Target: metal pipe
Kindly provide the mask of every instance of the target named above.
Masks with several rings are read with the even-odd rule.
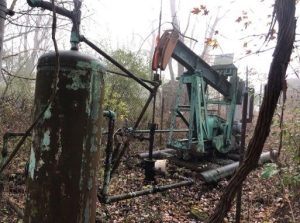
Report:
[[[156,98],[157,88],[155,88],[155,92],[153,93],[154,95],[153,100],[152,117],[152,123],[149,124],[149,131],[150,129],[149,136],[149,159],[152,160],[152,156],[154,143],[155,137],[155,130],[157,129],[157,125],[155,123],[155,112],[156,102]]]
[[[164,150],[154,151],[153,153],[153,157],[155,157],[155,158],[168,153],[172,154],[176,153],[176,150],[172,149],[162,149]],[[142,153],[141,153],[137,156],[140,158],[148,158],[149,154],[149,152],[144,152]]]
[[[247,123],[251,123],[253,119],[254,113],[254,92],[251,92],[252,93],[250,97],[249,98],[249,108],[248,110],[249,112],[247,120]],[[254,89],[252,90],[254,91]]]
[[[162,90],[161,97],[162,97],[161,102],[161,110],[160,125],[160,131],[164,130],[163,129],[164,112],[164,97],[163,92]],[[160,139],[159,141],[161,146],[162,144],[162,134],[160,134]],[[160,133],[162,133],[161,131]]]
[[[102,50],[90,41],[87,39],[82,35],[80,37],[80,41],[84,42],[85,43],[93,49],[104,57],[117,67],[122,71],[128,75],[129,77],[133,79],[145,88],[151,92],[153,92],[153,89],[150,87],[139,78],[137,77],[114,59],[107,54]]]
[[[152,188],[144,190],[131,192],[130,193],[117,195],[107,197],[107,199],[105,200],[99,200],[102,202],[107,204],[119,201],[137,197],[145,195],[152,194],[169,190],[169,189],[173,189],[178,188],[184,186],[189,186],[195,183],[194,182],[194,181],[190,179],[188,180],[187,180],[172,184],[159,186],[153,186]]]
[[[113,141],[114,126],[115,122],[115,118],[116,116],[114,112],[110,111],[104,111],[104,116],[108,117],[109,118],[108,127],[108,133],[106,149],[105,153],[106,153],[105,163],[104,178],[103,187],[101,192],[102,194],[105,198],[108,192],[109,185],[111,178],[112,163]]]
[[[107,70],[106,68],[106,72],[118,75],[124,77],[131,78],[131,77],[123,73],[110,70]],[[141,78],[139,79],[142,80],[142,81],[153,85],[154,86],[158,85],[158,82],[153,81]]]
[[[154,171],[155,160],[153,160],[153,151],[155,136],[155,132],[157,128],[157,124],[155,124],[155,116],[156,98],[157,88],[155,88],[153,93],[151,94],[155,95],[153,97],[152,117],[152,122],[148,124],[149,130],[150,130],[149,135],[149,153],[148,158],[144,160],[145,179],[146,182],[154,182],[155,180],[155,169]]]
[[[149,126],[150,130],[149,137],[149,159],[152,160],[153,149],[155,136],[155,132],[157,125],[155,123],[151,123]]]
[[[177,110],[176,112],[177,114],[182,120],[186,125],[187,126],[189,127],[189,123],[180,111]]]
[[[143,116],[144,116],[144,114],[146,111],[154,95],[151,93],[150,94],[140,114],[133,128],[136,129],[139,125],[141,121]]]
[[[155,130],[156,133],[168,133],[172,130],[170,129],[164,129],[160,130]],[[150,130],[133,130],[133,133],[150,133]],[[187,132],[190,130],[186,129],[175,129],[171,131],[175,132]]]
[[[235,162],[231,164],[230,164],[214,169],[205,171],[201,173],[200,174],[201,178],[207,183],[210,183],[219,181],[220,179],[228,177],[234,174],[234,173],[239,166],[239,162]],[[265,163],[271,160],[271,152],[270,152],[265,152],[261,154],[259,162],[261,164]],[[275,151],[272,152],[275,156],[276,156],[277,152]]]
[[[71,42],[71,50],[78,50],[78,46],[80,41],[80,32],[81,14],[81,10],[82,0],[73,0],[74,6],[74,8],[72,14],[72,20],[73,26],[72,26],[70,42]]]

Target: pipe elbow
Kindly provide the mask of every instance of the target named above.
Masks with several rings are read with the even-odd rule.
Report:
[[[107,117],[114,120],[116,119],[116,113],[110,110],[107,110],[103,112],[104,117]]]
[[[38,4],[42,1],[40,0],[27,0],[28,5],[31,7],[37,7],[41,4]]]

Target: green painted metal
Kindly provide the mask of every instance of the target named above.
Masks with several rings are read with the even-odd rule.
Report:
[[[198,71],[202,72],[202,75],[207,84],[208,84],[217,90],[222,94],[227,97],[230,97],[230,91],[231,85],[227,79],[227,77],[223,75],[221,75],[203,60],[194,52],[190,49],[182,42],[178,40],[175,48],[172,54],[172,57],[184,66],[190,73],[194,73]]]
[[[211,146],[212,146],[220,152],[227,152],[228,149],[231,142],[231,134],[232,128],[227,126],[233,122],[234,109],[228,114],[229,122],[216,115],[209,114],[207,110],[208,102],[206,88],[207,83],[204,80],[201,72],[191,74],[186,73],[179,77],[179,85],[176,96],[175,108],[172,113],[170,131],[168,143],[169,147],[181,150],[191,150],[194,152],[202,154],[207,153]],[[183,112],[183,116],[188,120],[188,131],[186,138],[180,139],[175,135],[175,130],[177,129],[176,122],[179,113]],[[189,105],[180,105],[182,95],[183,93],[183,86],[187,86],[189,94]],[[233,94],[231,102],[224,102],[224,104],[235,105],[235,97]],[[235,88],[231,91],[235,92]]]
[[[106,110],[102,112],[104,113],[103,114],[104,116],[112,119],[115,120],[117,116],[115,112],[110,110]]]
[[[68,18],[72,21],[73,25],[70,38],[71,48],[73,50],[78,50],[78,46],[80,42],[80,30],[81,14],[81,10],[80,10],[82,2],[81,0],[75,1],[74,2],[74,8],[72,11],[56,5],[53,6],[51,2],[50,1],[38,0],[27,0],[28,5],[32,7],[39,7],[45,10],[53,11],[53,7],[55,8],[55,12],[60,15],[64,16]]]
[[[214,150],[216,150],[221,153],[226,153],[235,147],[235,142],[233,132],[234,117],[236,105],[241,102],[241,92],[244,86],[242,81],[237,77],[237,69],[233,64],[225,65],[216,65],[211,67],[180,41],[178,41],[172,55],[172,57],[184,66],[188,71],[178,78],[179,86],[176,94],[175,107],[171,115],[171,124],[168,142],[168,146],[183,151],[184,153],[195,152],[200,154],[209,153]],[[224,119],[217,115],[209,113],[207,109],[210,104],[216,104],[227,107],[227,117]],[[185,137],[179,138],[175,133],[178,117],[187,125],[189,130]],[[208,100],[207,85],[210,85],[224,96],[223,100]],[[189,100],[189,104],[181,104],[181,100],[183,93],[184,85],[187,89]]]

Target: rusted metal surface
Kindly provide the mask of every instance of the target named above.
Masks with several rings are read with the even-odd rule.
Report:
[[[178,31],[174,30],[170,31],[172,32],[168,31],[164,32],[159,42],[159,44],[156,48],[154,54],[152,66],[152,70],[157,70],[158,68],[164,71],[169,62],[172,56],[172,54],[176,46],[177,42],[179,39],[179,35]]]
[[[96,179],[100,150],[103,92],[103,70],[99,62],[92,58],[73,51],[62,51],[60,55],[60,70],[56,96],[51,105],[44,114],[42,119],[33,131],[33,138],[28,175],[26,205],[24,222],[63,223],[67,222],[78,223],[95,223],[96,195]],[[55,74],[55,53],[50,53],[41,57],[38,62],[34,109],[35,118],[43,110],[52,93]]]

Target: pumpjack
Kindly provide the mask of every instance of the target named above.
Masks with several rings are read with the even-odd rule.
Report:
[[[209,154],[215,151],[225,154],[236,148],[236,137],[234,129],[238,129],[238,123],[234,121],[235,109],[237,104],[241,104],[242,100],[242,94],[245,84],[237,75],[237,69],[235,65],[230,64],[210,66],[183,43],[179,38],[179,33],[175,30],[164,32],[161,38],[154,54],[153,65],[154,70],[160,69],[164,71],[171,58],[183,65],[186,70],[178,79],[179,84],[176,95],[175,106],[171,113],[171,123],[167,146],[174,149],[181,151],[186,155],[191,154]],[[208,110],[209,105],[223,105],[227,107],[227,117],[222,117]],[[177,138],[176,131],[178,122],[183,122],[186,126],[188,130],[185,138]],[[208,93],[209,85],[225,97],[221,100],[210,99]],[[188,103],[182,104],[182,95],[187,92],[188,96]],[[187,87],[185,92],[184,87]]]

